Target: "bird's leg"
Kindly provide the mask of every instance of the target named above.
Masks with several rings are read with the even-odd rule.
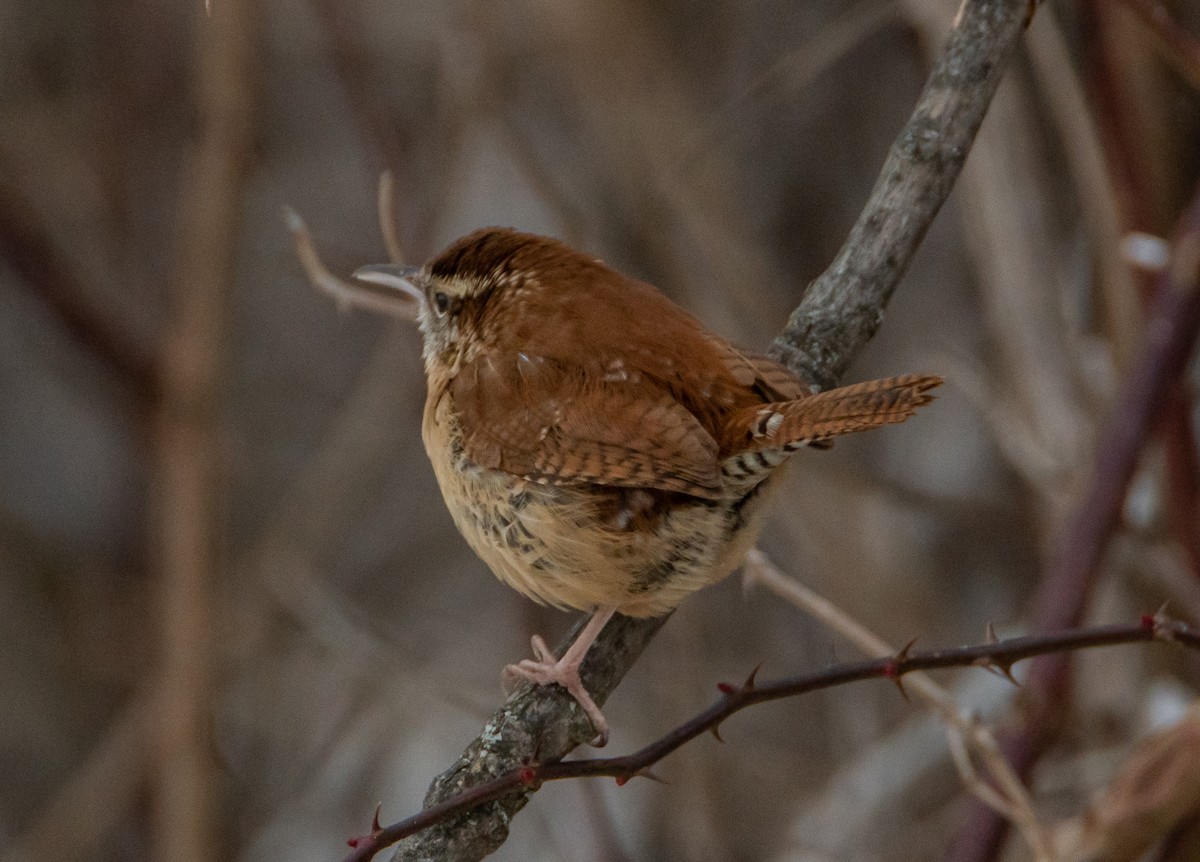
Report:
[[[615,612],[614,607],[603,607],[597,609],[586,625],[561,658],[557,659],[541,637],[535,634],[530,641],[536,658],[523,660],[519,663],[506,666],[504,676],[507,681],[513,681],[519,678],[541,685],[556,683],[563,687],[574,697],[590,720],[597,734],[591,744],[599,748],[606,744],[608,736],[608,725],[600,709],[583,686],[579,674],[581,664],[591,646]]]

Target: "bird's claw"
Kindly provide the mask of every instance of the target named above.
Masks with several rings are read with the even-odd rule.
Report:
[[[588,717],[597,735],[590,743],[593,747],[603,747],[608,741],[609,730],[607,722],[598,706],[584,687],[579,675],[578,668],[554,657],[539,636],[532,638],[533,650],[538,659],[525,659],[505,667],[503,674],[506,683],[514,683],[520,680],[526,680],[538,685],[558,684],[564,688],[578,703]]]

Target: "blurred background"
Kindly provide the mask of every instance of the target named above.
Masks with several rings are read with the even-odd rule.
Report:
[[[145,0],[0,0],[0,860],[338,860],[380,799],[385,823],[418,810],[428,783],[460,753],[501,699],[500,668],[527,655],[530,632],[561,636],[572,617],[537,607],[496,582],[452,528],[419,439],[424,387],[416,330],[363,312],[344,313],[307,283],[279,214],[284,203],[300,211],[333,272],[384,260],[375,183],[390,168],[398,236],[411,263],[483,224],[552,234],[658,286],[734,342],[763,349],[844,239],[912,106],[957,4],[940,0],[776,2],[212,0],[213,6]],[[940,399],[910,422],[801,456],[761,545],[776,564],[890,640],[935,647],[1020,631],[1042,563],[1092,466],[1093,442],[1141,336],[1146,280],[1121,257],[1126,231],[1168,234],[1200,171],[1200,70],[1184,38],[1200,32],[1197,6],[1167,2],[1184,50],[1120,2],[1064,0],[1040,8],[951,199],[932,227],[875,339],[853,366],[849,380],[919,371],[947,377]],[[751,709],[657,767],[668,783],[567,782],[544,787],[515,821],[502,860],[903,860],[936,858],[960,824],[966,801],[936,721],[880,682]],[[764,588],[744,590],[736,576],[687,600],[607,704],[614,754],[645,744],[711,701],[717,681],[794,673],[858,656],[840,637]],[[1170,599],[1173,613],[1200,623],[1194,365],[1140,470],[1093,596],[1090,620],[1127,620]],[[1198,666],[1163,650],[1123,647],[1081,659],[1068,730],[1039,773],[1035,802],[1048,823],[1077,813],[1147,729],[1174,720],[1197,693]],[[981,671],[942,675],[966,706],[1003,719],[1013,688]]]

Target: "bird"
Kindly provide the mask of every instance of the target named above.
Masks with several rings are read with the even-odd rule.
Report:
[[[367,290],[389,290],[420,329],[427,390],[421,434],[446,506],[465,541],[501,581],[538,603],[590,612],[592,618],[560,658],[536,635],[532,638],[533,657],[505,667],[507,681],[562,685],[578,702],[593,724],[597,747],[608,739],[608,723],[580,679],[579,668],[588,650],[612,616],[650,617],[668,614],[690,594],[729,575],[755,545],[766,509],[794,451],[828,445],[833,437],[906,420],[931,399],[941,377],[913,374],[863,382],[818,392],[775,359],[732,345],[650,284],[627,276],[557,239],[492,226],[458,239],[425,265],[379,264],[360,267],[353,276]]]

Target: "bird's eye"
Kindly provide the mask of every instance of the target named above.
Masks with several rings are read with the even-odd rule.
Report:
[[[439,315],[444,316],[448,311],[450,307],[450,297],[444,292],[438,291],[433,294],[433,302],[435,309]]]

